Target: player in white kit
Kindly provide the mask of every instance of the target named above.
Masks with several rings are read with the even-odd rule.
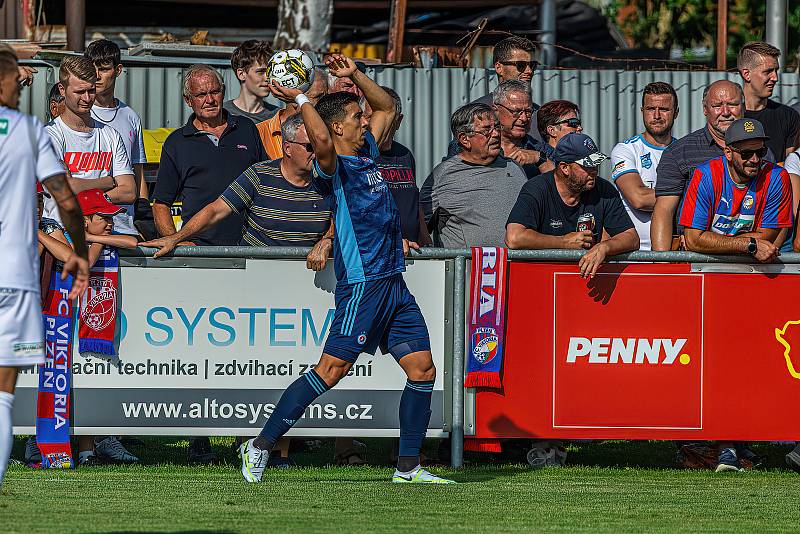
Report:
[[[611,153],[612,174],[611,178],[620,192],[624,205],[634,224],[640,239],[640,250],[651,250],[650,223],[655,200],[656,170],[663,151],[673,142],[672,129],[678,113],[678,105],[677,96],[672,86],[664,82],[652,82],[644,88],[641,112],[645,128],[644,132],[616,145]]]
[[[41,123],[35,118],[17,111],[20,88],[17,60],[10,48],[0,48],[0,250],[2,254],[0,265],[0,484],[5,473],[13,442],[12,425],[12,409],[18,368],[44,363],[45,354],[37,241],[37,216],[36,181],[44,183],[56,203],[65,227],[73,237],[74,252],[63,265],[63,277],[72,274],[74,278],[70,298],[75,298],[85,291],[88,281],[87,247],[84,238],[84,222],[78,202],[68,184],[63,164],[57,157],[50,140]]]

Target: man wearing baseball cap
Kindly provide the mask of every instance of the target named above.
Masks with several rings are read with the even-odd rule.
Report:
[[[776,242],[782,229],[792,228],[792,190],[788,173],[781,167],[763,159],[767,153],[765,128],[758,120],[745,118],[734,121],[726,131],[724,155],[710,160],[695,169],[681,208],[680,224],[684,227],[684,235],[687,249],[708,254],[749,254],[762,263],[774,260],[779,254]]]
[[[589,251],[578,261],[582,276],[591,278],[607,257],[639,249],[638,235],[615,187],[608,181],[598,177],[598,165],[609,157],[600,152],[592,139],[587,135],[578,132],[567,134],[556,145],[553,160],[556,166],[554,170],[528,181],[523,187],[506,225],[506,245],[513,249],[583,249]]]

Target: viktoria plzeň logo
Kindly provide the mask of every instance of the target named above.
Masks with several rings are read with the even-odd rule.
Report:
[[[485,364],[492,360],[497,355],[498,341],[497,331],[491,327],[479,327],[474,332],[472,338],[472,356],[481,364]]]

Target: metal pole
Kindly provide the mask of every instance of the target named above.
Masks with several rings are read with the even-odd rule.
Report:
[[[83,52],[85,48],[85,0],[66,0],[66,17],[67,41],[67,49],[77,52]]]
[[[766,41],[770,44],[780,49],[785,58],[788,54],[787,45],[787,22],[788,0],[767,0],[766,25]]]
[[[452,426],[450,434],[451,446],[451,467],[459,468],[463,466],[464,438],[464,376],[465,354],[465,309],[466,279],[465,272],[466,258],[462,256],[455,257],[454,268],[453,311],[454,321],[453,334],[454,338],[453,347],[452,378]]]
[[[539,22],[541,50],[541,63],[545,66],[555,66],[557,63],[557,55],[555,47],[556,41],[556,0],[541,0],[539,10]]]
[[[402,60],[405,20],[406,20],[407,0],[392,0],[386,61],[390,63],[396,63]]]
[[[727,28],[728,0],[718,0],[717,7],[717,37],[716,60],[716,69],[724,72],[727,68],[727,44],[728,46]]]

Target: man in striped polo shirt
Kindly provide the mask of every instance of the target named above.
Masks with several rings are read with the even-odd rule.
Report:
[[[254,246],[313,246],[308,258],[309,268],[320,270],[324,267],[332,247],[332,233],[328,232],[331,219],[330,191],[321,191],[320,184],[312,183],[311,172],[314,154],[301,117],[298,113],[286,120],[281,127],[284,158],[252,164],[213,202],[207,205],[193,217],[175,234],[140,244],[146,246],[159,248],[154,257],[163,256],[175,248],[177,244],[210,227],[235,212],[245,217],[244,233],[240,244]]]

